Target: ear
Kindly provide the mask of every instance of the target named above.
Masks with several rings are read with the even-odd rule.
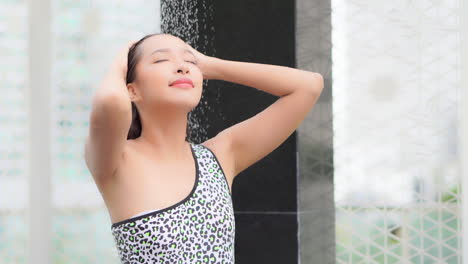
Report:
[[[130,83],[128,84],[127,85],[128,93],[131,100],[131,101],[135,102],[140,100],[141,98],[138,90],[135,84],[134,83]]]

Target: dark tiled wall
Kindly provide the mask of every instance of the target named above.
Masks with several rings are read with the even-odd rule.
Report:
[[[294,133],[279,147],[267,156],[238,175],[233,184],[233,198],[236,220],[236,263],[298,263],[298,241],[296,143],[296,133]],[[295,67],[295,1],[274,0],[243,0],[229,1],[199,0],[198,8],[204,7],[209,13],[198,13],[198,26],[200,38],[194,47],[204,47],[207,40],[210,46],[202,50],[205,54],[223,59]],[[276,101],[278,97],[253,88],[218,80],[209,80],[202,96],[215,111],[194,110],[198,118],[207,130],[204,137],[193,141],[203,141],[214,136],[220,131],[255,115]],[[163,22],[168,19],[163,12]],[[170,26],[166,32],[172,33]],[[164,1],[167,7],[170,1]]]
[[[297,263],[298,256],[297,231],[296,148],[296,135],[294,134],[279,147],[267,156],[237,176],[233,184],[233,198],[236,215],[236,263]],[[215,45],[218,58],[241,61],[270,64],[295,67],[295,1],[246,0],[242,1],[213,1],[213,22],[215,29],[214,45]],[[221,87],[222,101],[221,108],[227,119],[218,128],[218,130],[242,121],[257,114],[276,101],[278,97],[250,87],[220,81],[212,84]]]

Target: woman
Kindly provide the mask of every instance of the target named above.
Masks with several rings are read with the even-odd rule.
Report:
[[[122,263],[217,263],[234,263],[234,248],[235,226],[231,195],[232,182],[238,174],[273,151],[293,133],[317,101],[324,86],[322,76],[317,73],[281,66],[224,60],[202,54],[179,38],[168,34],[150,34],[136,42],[129,42],[115,59],[93,97],[89,134],[85,146],[85,161],[103,198],[112,220],[111,228]],[[255,116],[226,129],[201,144],[186,142],[187,115],[200,101],[204,79],[217,79],[253,87],[280,97],[276,102]]]

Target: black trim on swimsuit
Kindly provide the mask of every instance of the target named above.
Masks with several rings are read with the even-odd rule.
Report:
[[[126,223],[131,222],[153,215],[172,209],[182,204],[191,198],[195,191],[198,185],[199,181],[199,169],[198,160],[196,156],[195,152],[193,148],[192,143],[190,143],[190,146],[193,158],[195,163],[196,169],[195,174],[196,174],[195,178],[195,182],[193,187],[190,193],[184,199],[180,201],[175,204],[165,208],[152,211],[142,215],[129,218],[112,224],[110,228],[115,228]]]

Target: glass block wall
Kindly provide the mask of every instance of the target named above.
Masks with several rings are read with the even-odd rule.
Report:
[[[53,263],[118,263],[117,255],[110,230],[111,222],[103,200],[85,164],[83,157],[85,138],[87,134],[92,95],[112,60],[122,46],[131,40],[143,37],[143,35],[160,31],[159,1],[149,0],[118,1],[112,0],[77,1],[65,0],[52,0],[53,14],[51,27],[53,32],[52,63],[52,91],[51,95],[52,107],[52,165],[53,173],[52,177],[54,213],[52,227]]]
[[[2,0],[0,4],[0,87],[1,94],[0,99],[0,222],[0,263],[25,263],[27,259],[27,251],[24,250],[29,243],[27,226],[29,222],[27,213],[28,201],[28,177],[27,164],[28,147],[27,143],[28,137],[27,102],[26,98],[27,90],[28,46],[26,40],[28,36],[28,11],[25,0]]]
[[[461,228],[460,173],[458,165],[457,109],[459,102],[460,46],[459,1],[425,1],[421,0],[383,1],[354,1],[332,0],[333,81],[334,169],[336,217],[336,263],[425,263],[461,263]]]

